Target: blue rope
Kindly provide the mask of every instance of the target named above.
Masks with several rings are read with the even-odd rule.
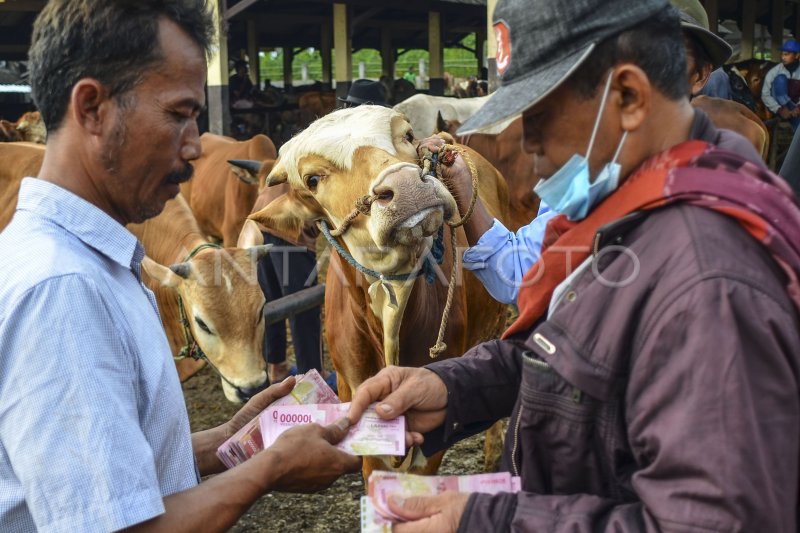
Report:
[[[389,281],[406,281],[417,277],[424,273],[427,284],[432,284],[435,278],[435,269],[431,260],[431,255],[436,260],[438,265],[442,263],[444,254],[443,233],[443,226],[440,227],[438,235],[432,246],[430,255],[425,258],[422,270],[406,274],[386,275],[366,267],[357,262],[347,250],[338,243],[331,234],[328,225],[326,221],[320,220],[318,225],[323,234],[328,241],[345,260],[358,271],[372,277]]]

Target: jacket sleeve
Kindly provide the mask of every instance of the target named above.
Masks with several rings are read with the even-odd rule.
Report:
[[[763,83],[762,88],[761,98],[766,107],[773,113],[776,113],[781,106],[773,96],[772,93],[772,85],[774,80],[778,74],[780,64],[768,71]]]
[[[506,341],[492,340],[475,346],[461,357],[437,362],[426,366],[443,380],[448,389],[448,402],[446,418],[443,426],[426,435],[422,451],[427,456],[486,429],[498,420],[510,415],[517,397],[519,387],[521,354],[524,349],[523,341],[513,340]]]
[[[763,531],[784,533],[797,532],[798,476],[800,449],[800,402],[798,398],[797,358],[800,353],[796,313],[787,300],[780,302],[745,282],[711,277],[693,283],[641,324],[633,346],[629,383],[625,393],[627,433],[637,467],[630,481],[636,499],[624,503],[586,494],[544,496],[530,493],[471,496],[462,518],[459,532],[498,531],[567,533],[612,532],[740,532]]]

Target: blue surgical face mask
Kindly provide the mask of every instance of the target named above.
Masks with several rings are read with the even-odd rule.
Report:
[[[619,184],[620,165],[616,163],[627,136],[627,130],[623,135],[612,161],[604,166],[594,181],[590,180],[589,160],[607,98],[610,90],[613,73],[610,73],[603,94],[586,156],[575,154],[555,173],[548,179],[540,181],[534,188],[534,192],[551,208],[556,212],[566,215],[569,220],[576,221],[585,218],[589,211],[617,188]]]

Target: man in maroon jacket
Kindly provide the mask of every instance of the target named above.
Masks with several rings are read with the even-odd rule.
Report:
[[[494,12],[501,88],[462,129],[473,132],[520,114],[524,118],[524,148],[536,156],[540,196],[561,215],[549,222],[541,257],[526,275],[518,299],[520,316],[501,339],[476,346],[461,358],[434,363],[423,369],[390,367],[363,383],[355,395],[349,417],[357,421],[366,405],[378,400],[378,412],[387,418],[406,414],[412,440],[429,453],[482,430],[500,418],[511,416],[504,459],[506,468],[523,479],[521,493],[492,495],[455,493],[392,502],[393,511],[409,520],[394,531],[529,531],[533,532],[744,531],[796,532],[800,457],[800,208],[784,181],[740,155],[743,139],[716,130],[702,114],[694,112],[687,99],[685,52],[677,12],[663,0],[575,0],[571,2],[500,0]]]

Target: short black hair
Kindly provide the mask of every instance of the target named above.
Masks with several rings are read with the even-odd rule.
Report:
[[[610,69],[623,62],[633,63],[643,70],[654,87],[666,97],[672,100],[678,100],[687,97],[687,71],[686,54],[680,22],[679,13],[673,6],[669,5],[656,14],[632,28],[623,31],[599,43],[567,82],[568,86],[582,97],[587,99],[593,97]]]
[[[216,33],[213,14],[207,0],[50,0],[35,21],[29,57],[30,81],[35,102],[48,129],[52,132],[59,128],[66,113],[72,89],[81,78],[94,78],[104,85],[114,98],[121,98],[144,78],[146,71],[163,58],[159,42],[159,21],[163,18],[170,20],[180,27],[209,55]]]

